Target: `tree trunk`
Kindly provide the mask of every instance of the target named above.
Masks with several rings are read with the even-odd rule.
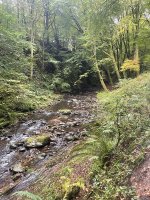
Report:
[[[31,45],[30,50],[31,52],[30,57],[31,61],[30,72],[30,79],[34,78],[33,77],[33,65],[34,51],[34,45],[33,47],[34,41],[33,30],[31,30]]]
[[[112,56],[114,67],[117,77],[118,80],[122,79],[121,78],[117,64],[115,58],[113,54],[113,53],[112,51]]]
[[[108,78],[111,86],[113,85],[113,83],[110,73],[109,69],[105,70],[107,71]]]
[[[118,81],[120,80],[118,79],[122,79],[121,78],[118,67],[115,57],[113,51],[113,47],[111,44],[110,54],[113,61],[114,69],[116,73]]]
[[[107,88],[102,76],[100,72],[99,66],[97,60],[97,55],[96,48],[96,44],[94,47],[94,53],[95,63],[96,71],[97,71],[100,82],[104,90],[104,91],[108,92],[109,90]]]

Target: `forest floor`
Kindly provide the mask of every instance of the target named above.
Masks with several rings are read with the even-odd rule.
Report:
[[[131,177],[131,182],[133,187],[135,188],[137,196],[138,196],[140,200],[150,200],[150,147],[145,150],[145,158],[142,164],[135,169]]]

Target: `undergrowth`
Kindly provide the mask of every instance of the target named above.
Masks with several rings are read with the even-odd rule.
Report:
[[[137,167],[144,158],[144,150],[148,144],[147,143],[150,133],[149,121],[150,85],[149,83],[150,79],[150,74],[148,73],[140,76],[133,80],[125,80],[120,83],[119,88],[109,93],[98,93],[98,99],[100,103],[99,113],[100,111],[99,120],[92,127],[92,133],[98,137],[97,141],[99,141],[106,146],[110,146],[112,148],[103,148],[103,153],[97,149],[101,156],[96,159],[93,165],[92,174],[92,181],[93,189],[91,193],[91,199],[98,200],[120,200],[137,199],[134,190],[130,185],[130,177],[134,168]],[[105,138],[105,142],[103,142],[103,138]]]
[[[31,81],[25,74],[20,71],[14,70],[9,70],[11,69],[7,70],[1,70],[0,77],[0,128],[2,128],[8,125],[15,123],[17,119],[21,117],[28,112],[44,106],[46,106],[52,102],[57,96],[51,90],[50,92],[49,83],[47,79],[43,77],[40,77],[40,74],[35,78]]]

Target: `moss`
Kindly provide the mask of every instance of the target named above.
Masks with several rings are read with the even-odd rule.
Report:
[[[31,143],[36,142],[43,143],[41,144],[45,143],[50,140],[50,137],[46,135],[42,134],[44,135],[34,136],[30,137],[25,140],[26,143]]]
[[[71,110],[69,109],[61,109],[58,111],[62,114],[67,115],[71,114]]]

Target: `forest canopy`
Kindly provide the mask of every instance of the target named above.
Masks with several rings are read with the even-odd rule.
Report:
[[[104,90],[107,90],[107,85],[111,85],[122,78],[134,77],[143,71],[148,69],[150,60],[149,52],[150,50],[150,12],[149,14],[150,2],[147,0],[93,0],[51,0],[0,0],[0,30],[1,34],[0,53],[0,66],[1,70],[5,69],[10,70],[14,69],[23,72],[30,79],[36,78],[36,74],[37,69],[49,75],[51,80],[49,84],[52,90],[62,92],[69,92],[75,90],[86,90],[90,87],[97,87],[101,86]]]

